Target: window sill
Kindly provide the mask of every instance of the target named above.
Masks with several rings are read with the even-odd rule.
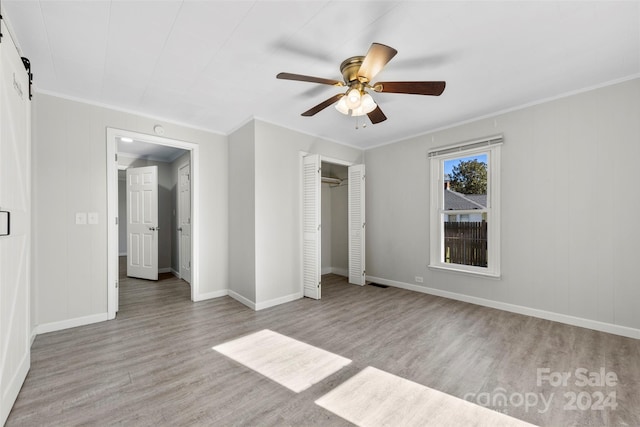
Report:
[[[440,265],[434,265],[430,264],[427,268],[438,271],[445,271],[460,274],[471,276],[486,278],[497,280],[501,280],[501,276],[500,273],[491,273],[487,272],[473,271],[452,267]]]

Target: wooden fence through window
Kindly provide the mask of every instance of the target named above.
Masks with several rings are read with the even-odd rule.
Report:
[[[487,221],[480,222],[444,222],[444,262],[473,266],[488,267],[487,248]]]

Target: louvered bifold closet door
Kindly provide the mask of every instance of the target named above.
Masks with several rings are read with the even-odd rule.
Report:
[[[30,275],[31,191],[30,150],[31,108],[29,96],[29,81],[25,67],[3,20],[0,29],[2,36],[0,47],[0,211],[4,212],[0,216],[0,292],[0,425],[4,424],[28,372],[30,365],[31,325],[30,310]]]
[[[320,227],[320,202],[321,190],[320,155],[310,155],[303,158],[303,274],[304,296],[316,299],[320,299],[321,295],[320,272],[321,240]]]
[[[349,228],[349,283],[360,285],[365,285],[365,176],[365,165],[355,165],[349,167],[348,192]]]

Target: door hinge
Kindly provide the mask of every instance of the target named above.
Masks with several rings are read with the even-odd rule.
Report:
[[[319,289],[321,285],[321,282],[319,282],[317,286]]]
[[[363,270],[362,275],[365,276],[366,272],[366,270]]]
[[[23,64],[24,65],[27,72],[29,87],[29,98],[31,101],[32,97],[32,89],[33,75],[31,71],[31,65],[29,59],[25,57],[21,57]]]
[[[118,155],[119,154],[115,153],[115,162],[118,162]]]
[[[115,283],[115,287],[118,288],[119,287],[119,283],[116,279]]]
[[[1,31],[1,24],[0,27],[0,44],[2,41],[2,37],[3,35]],[[3,20],[1,13],[0,15],[0,21],[2,21],[2,18]]]
[[[118,217],[115,217],[115,225],[118,225],[119,223]]]

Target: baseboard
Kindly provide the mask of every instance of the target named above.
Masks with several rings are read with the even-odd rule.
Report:
[[[170,271],[176,278],[181,279],[181,277],[180,273],[172,268],[171,267]]]
[[[35,339],[37,335],[37,327],[33,327],[35,328],[32,328],[30,339],[30,346],[32,346]]]
[[[7,418],[19,393],[30,367],[30,352],[26,352],[17,369],[6,386],[3,381],[3,392],[0,404],[2,406],[0,410],[0,425],[3,425]]]
[[[282,304],[293,301],[299,299],[303,297],[303,292],[298,292],[293,294],[261,302],[255,304],[256,308],[255,309],[256,311],[261,310]]]
[[[254,302],[253,302],[241,295],[231,290],[228,290],[228,296],[229,296],[234,299],[248,307],[252,309],[252,310],[256,310],[256,306]]]
[[[41,334],[61,330],[90,324],[104,321],[108,320],[108,313],[101,313],[93,315],[75,318],[54,322],[49,323],[41,324],[36,327],[36,333]]]
[[[588,319],[517,305],[485,299],[427,287],[370,276],[367,276],[366,279],[373,282],[418,292],[474,304],[538,318],[554,321],[567,324],[636,339],[640,339],[640,329],[634,328]]]
[[[158,269],[158,273],[169,273],[171,272],[171,268],[169,267],[165,267],[167,268],[160,268]]]
[[[321,269],[321,275],[329,274],[332,273],[332,267],[325,267]]]
[[[347,277],[349,276],[348,269],[336,267],[332,267],[331,269],[331,273],[342,276]]]
[[[215,292],[202,293],[197,295],[194,301],[196,302],[198,301],[202,301],[210,299],[217,298],[229,295],[229,290],[225,289],[224,290],[214,291]]]

